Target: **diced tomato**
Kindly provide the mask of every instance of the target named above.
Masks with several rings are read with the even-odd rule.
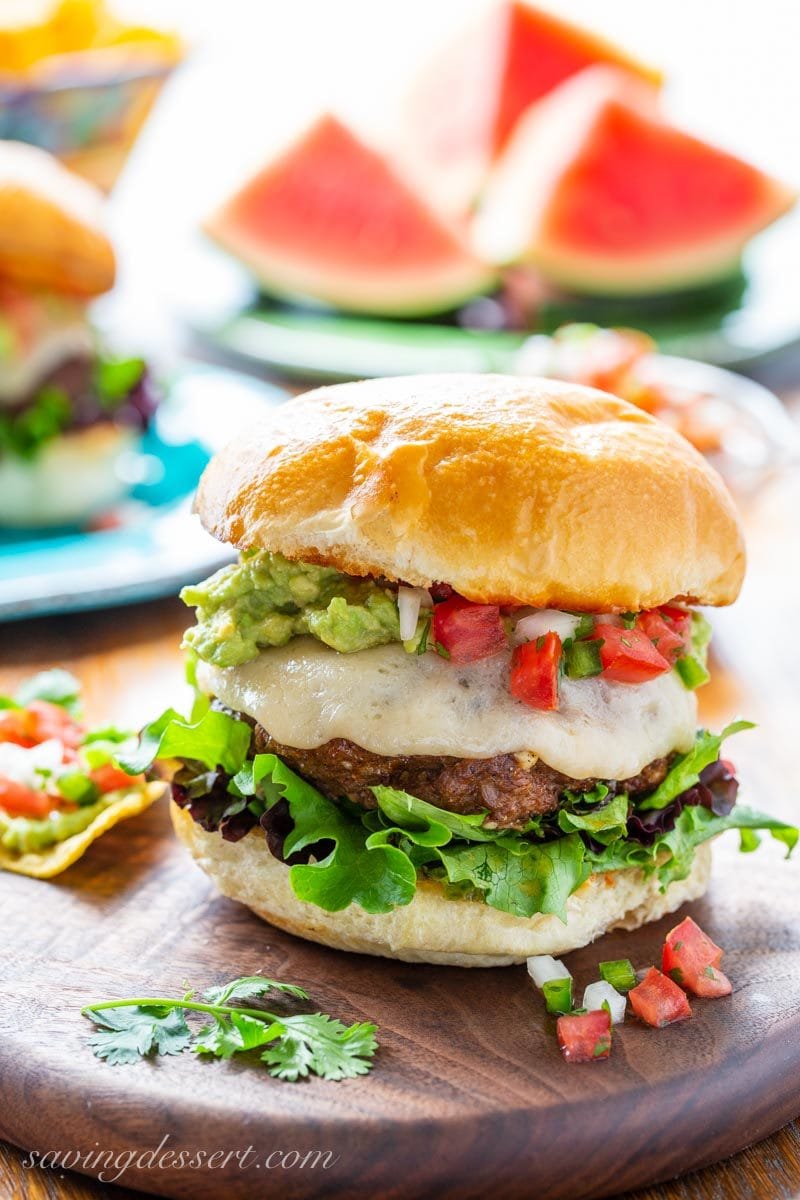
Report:
[[[733,990],[732,983],[724,973],[715,967],[707,966],[695,980],[693,987],[689,989],[697,996],[703,998],[720,998],[731,994]],[[688,983],[683,985],[688,987]]]
[[[534,708],[546,711],[558,709],[558,674],[562,645],[559,635],[552,631],[535,640],[515,647],[512,655],[510,677],[510,691],[515,698]]]
[[[628,998],[635,1013],[644,1022],[654,1027],[659,1028],[691,1016],[691,1009],[685,992],[671,979],[652,966],[641,982],[628,993]]]
[[[100,514],[88,521],[85,527],[88,532],[97,532],[112,531],[121,527],[125,522],[125,517],[123,512],[119,510],[114,510]]]
[[[90,777],[102,793],[131,788],[144,782],[144,775],[131,776],[112,763],[106,763],[90,772]]]
[[[683,635],[687,635],[691,631],[692,617],[691,612],[685,609],[675,605],[662,605],[658,611],[667,620]]]
[[[636,625],[655,646],[658,652],[667,659],[672,660],[685,650],[684,638],[676,629],[671,627],[665,618],[656,610],[645,610],[637,618]]]
[[[607,679],[618,682],[636,684],[652,679],[671,669],[671,664],[654,646],[648,637],[638,628],[629,629],[601,623],[595,630],[593,638],[602,640],[600,655],[603,676]]]
[[[27,709],[2,709],[0,713],[0,743],[12,743],[24,747],[29,748],[37,744],[33,734],[33,720]]]
[[[454,596],[434,606],[433,629],[434,638],[447,652],[454,663],[470,663],[490,656],[497,653],[506,647],[507,641],[498,606],[475,604],[460,596]]]
[[[564,1059],[571,1063],[587,1062],[609,1058],[611,1046],[611,1023],[610,1014],[604,1008],[578,1015],[564,1015],[557,1019],[557,1036]]]
[[[11,816],[18,816],[30,818],[43,818],[60,805],[58,797],[51,796],[44,792],[35,790],[14,780],[0,776],[0,809]]]
[[[687,917],[668,933],[663,949],[662,966],[664,972],[681,987],[698,996],[711,998],[731,994],[732,984],[719,969],[723,952],[702,930],[691,918]]]
[[[625,395],[625,388],[630,386],[631,373],[644,357],[654,352],[655,344],[649,336],[637,330],[622,328],[605,329],[599,328],[588,336],[578,327],[567,325],[555,333],[556,350],[561,345],[565,345],[577,360],[577,369],[574,373],[575,380],[618,395]]]
[[[690,652],[692,648],[692,615],[690,611],[673,605],[664,605],[658,610],[677,635],[681,637],[686,653]]]
[[[25,708],[0,710],[0,742],[12,742],[28,749],[54,737],[71,749],[77,748],[83,738],[84,730],[64,709],[59,706],[43,700],[34,700]]]
[[[53,738],[60,740],[67,748],[76,749],[83,739],[85,730],[63,707],[43,700],[34,700],[28,706],[27,710],[33,717],[33,728],[37,743]]]

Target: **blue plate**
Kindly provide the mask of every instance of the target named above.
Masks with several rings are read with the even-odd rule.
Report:
[[[143,442],[142,455],[135,460],[138,481],[116,515],[117,525],[93,532],[77,529],[0,532],[0,619],[7,620],[120,605],[174,594],[182,585],[199,580],[233,557],[230,551],[205,532],[191,512],[191,498],[200,474],[213,453],[239,429],[263,414],[265,408],[289,398],[283,390],[237,373],[201,365],[181,366],[166,383],[166,395]]]

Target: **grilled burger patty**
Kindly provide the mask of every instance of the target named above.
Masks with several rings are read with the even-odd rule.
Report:
[[[346,739],[334,739],[314,749],[300,749],[277,743],[261,725],[254,726],[255,752],[276,754],[292,769],[334,801],[343,796],[365,808],[374,809],[377,805],[370,788],[379,784],[403,790],[442,809],[461,814],[471,814],[488,811],[486,826],[516,828],[524,826],[529,818],[555,811],[565,790],[578,792],[591,791],[597,779],[575,780],[552,769],[530,754],[503,754],[481,760],[445,756],[382,756],[366,750]],[[653,791],[668,773],[668,758],[655,759],[634,777],[617,782],[612,791],[627,792],[632,798]]]

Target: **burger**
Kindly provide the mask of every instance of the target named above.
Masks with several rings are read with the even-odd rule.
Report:
[[[714,471],[680,435],[622,399],[575,385],[501,376],[435,375],[359,382],[314,390],[278,410],[211,460],[195,501],[205,528],[240,551],[240,560],[181,594],[197,615],[187,635],[198,702],[190,720],[167,712],[144,733],[155,754],[175,759],[172,813],[177,835],[220,890],[281,929],[329,946],[413,961],[488,967],[571,950],[614,928],[638,928],[700,895],[708,884],[711,840],[726,829],[741,828],[748,849],[762,827],[791,845],[797,831],[736,804],[738,783],[722,739],[748,725],[740,720],[718,734],[698,729],[696,689],[705,681],[709,626],[696,605],[728,605],[738,593],[746,564],[741,531],[730,497]]]
[[[125,467],[153,413],[155,398],[142,360],[113,358],[101,349],[87,317],[88,302],[111,288],[115,277],[115,253],[101,226],[102,197],[91,185],[74,175],[45,151],[22,143],[0,142],[0,526],[41,526],[83,523],[114,505],[128,490],[130,474]]]

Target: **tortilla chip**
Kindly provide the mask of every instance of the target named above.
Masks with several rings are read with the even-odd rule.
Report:
[[[119,822],[142,812],[164,794],[166,786],[163,782],[150,782],[123,793],[105,809],[83,830],[41,851],[22,854],[11,853],[0,844],[0,868],[34,878],[49,879],[62,872],[79,859],[96,839]]]

